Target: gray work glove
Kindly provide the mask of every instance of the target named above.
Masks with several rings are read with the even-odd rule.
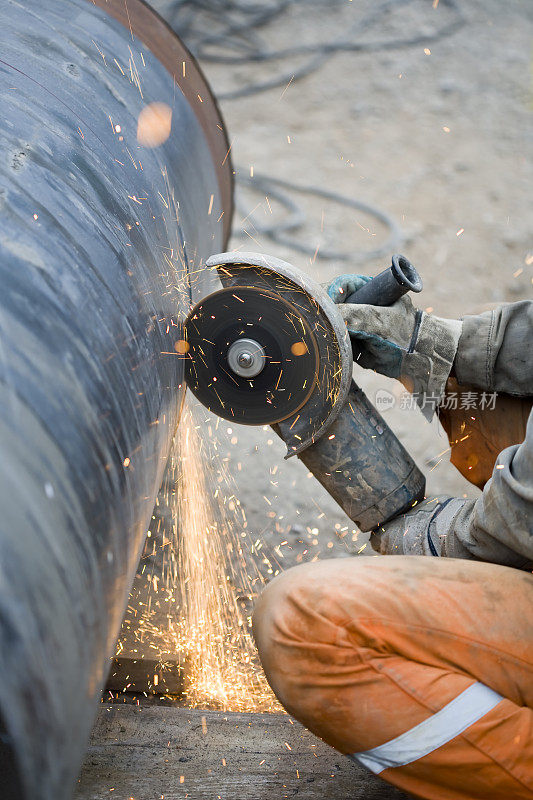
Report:
[[[467,501],[462,498],[442,496],[419,503],[407,513],[394,518],[373,532],[370,539],[373,549],[382,554],[391,555],[409,555],[442,556],[460,558],[472,558],[472,554],[465,549],[454,535],[446,537],[453,528],[455,519]]]
[[[409,296],[405,295],[391,306],[356,305],[343,302],[345,298],[365,284],[370,278],[358,275],[341,275],[328,286],[327,293],[338,306],[358,355],[356,359],[361,366],[400,380],[410,392],[414,394],[426,418],[430,419],[434,411],[452,367],[462,329],[462,321],[435,317],[415,308]]]

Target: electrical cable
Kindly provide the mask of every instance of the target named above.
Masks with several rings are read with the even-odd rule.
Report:
[[[393,217],[381,209],[368,203],[314,186],[306,186],[267,176],[257,174],[252,178],[237,175],[236,184],[245,186],[255,192],[263,194],[278,201],[290,213],[279,223],[265,225],[259,222],[251,212],[246,213],[238,195],[236,205],[239,210],[245,213],[244,221],[249,220],[258,234],[266,236],[272,240],[311,257],[331,261],[349,261],[354,264],[381,257],[399,248],[403,240],[402,230]],[[288,236],[287,233],[298,230],[305,224],[306,216],[301,206],[294,201],[289,192],[294,192],[319,197],[337,204],[360,211],[373,217],[388,229],[389,234],[386,240],[376,248],[362,251],[352,250],[346,252],[315,248]],[[246,236],[245,228],[242,232],[235,235]]]
[[[277,50],[267,48],[256,32],[280,17],[292,6],[323,5],[323,0],[313,4],[310,0],[275,0],[270,4],[239,3],[234,0],[172,0],[160,9],[169,22],[186,41],[196,57],[205,62],[232,65],[241,65],[288,59],[307,55],[311,58],[302,66],[269,80],[250,84],[232,91],[217,93],[219,100],[234,100],[295,82],[317,70],[324,62],[338,52],[373,52],[386,49],[395,50],[413,47],[419,44],[429,44],[453,34],[464,24],[465,20],[458,0],[440,0],[440,6],[448,8],[452,14],[452,19],[435,31],[405,37],[366,41],[354,38],[376,25],[390,12],[412,4],[415,0],[385,0],[354,24],[347,36],[327,42],[299,45]],[[194,28],[194,22],[202,12],[226,26],[219,32],[199,35]],[[328,0],[326,4],[329,12],[333,5],[340,5],[342,0]],[[213,52],[209,47],[219,47],[222,52]],[[237,49],[238,55],[232,54]]]

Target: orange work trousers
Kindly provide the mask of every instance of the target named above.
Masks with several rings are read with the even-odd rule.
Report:
[[[387,781],[414,796],[436,800],[508,800],[533,797],[533,575],[493,564],[462,560],[399,556],[329,560],[292,568],[272,581],[260,597],[254,615],[254,634],[269,683],[284,707],[310,730],[344,754],[351,756]]]

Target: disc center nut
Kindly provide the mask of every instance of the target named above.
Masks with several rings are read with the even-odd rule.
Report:
[[[262,346],[257,341],[250,339],[244,338],[236,340],[230,347],[227,354],[227,358],[230,369],[238,376],[246,378],[252,378],[257,376],[264,368],[266,359],[265,352]]]
[[[238,362],[241,367],[250,367],[253,363],[253,357],[251,353],[244,351],[238,357]]]

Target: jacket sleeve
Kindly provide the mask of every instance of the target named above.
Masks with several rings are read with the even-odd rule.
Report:
[[[486,391],[499,392],[523,396],[533,395],[533,301],[518,301],[478,315],[464,317],[462,330],[454,363],[456,377],[460,384],[469,384]]]
[[[533,411],[529,417],[524,441],[503,450],[498,457],[491,479],[487,482],[480,499],[465,502],[446,535],[443,545],[443,555],[478,559],[530,570],[533,560]],[[458,381],[471,384],[485,390],[525,396],[533,395],[533,302],[521,301],[475,316],[465,317],[455,361],[455,369]]]
[[[482,495],[475,501],[465,501],[444,537],[442,555],[450,557],[471,558],[529,570],[533,568],[533,410],[529,417],[524,441],[503,450],[498,457],[492,476],[485,486]]]

